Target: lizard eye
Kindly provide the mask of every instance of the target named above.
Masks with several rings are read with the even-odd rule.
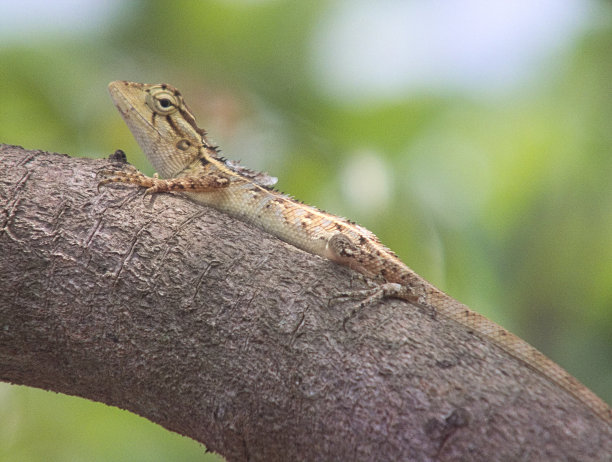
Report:
[[[148,94],[147,92],[146,102],[150,109],[161,115],[168,115],[176,111],[179,105],[178,97],[173,93],[167,89],[159,87],[157,88],[152,88]]]

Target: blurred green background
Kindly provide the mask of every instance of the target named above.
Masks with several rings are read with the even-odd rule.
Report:
[[[612,400],[612,6],[606,1],[392,1],[282,1],[278,0],[172,1],[25,1],[0,5],[0,142],[79,156],[104,157],[121,147],[138,168],[153,173],[107,95],[106,85],[114,79],[171,83],[180,89],[200,122],[229,157],[279,177],[279,188],[308,203],[352,219],[372,230],[413,269],[458,299],[531,342],[611,404]],[[0,385],[0,461],[167,461],[221,460],[204,452],[202,446],[131,414],[104,405],[24,387]]]

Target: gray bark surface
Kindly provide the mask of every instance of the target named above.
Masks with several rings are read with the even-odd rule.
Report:
[[[191,437],[232,461],[261,460],[410,460],[414,461],[569,460],[608,460],[612,450],[612,429],[567,393],[500,350],[452,322],[398,300],[387,300],[354,313],[354,302],[328,303],[334,292],[367,287],[367,281],[350,270],[297,249],[245,223],[172,194],[145,198],[132,186],[109,186],[96,191],[96,171],[112,166],[107,160],[87,160],[0,144],[0,380],[88,398],[132,411],[175,432]]]

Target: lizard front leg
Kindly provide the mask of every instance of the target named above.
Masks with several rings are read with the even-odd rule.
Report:
[[[215,173],[199,176],[182,177],[167,179],[161,179],[154,175],[154,177],[149,177],[134,168],[130,166],[130,171],[123,171],[103,170],[98,174],[106,177],[98,183],[98,191],[101,186],[111,183],[119,183],[134,184],[143,188],[147,188],[144,195],[163,192],[209,192],[228,187],[231,181],[226,177]]]

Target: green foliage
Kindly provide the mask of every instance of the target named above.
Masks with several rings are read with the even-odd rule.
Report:
[[[142,462],[167,461],[204,462],[216,462],[225,460],[218,455],[207,453],[202,445],[190,439],[168,431],[161,427],[131,413],[87,400],[25,387],[3,385],[0,389],[0,413],[3,423],[0,427],[0,460],[7,462],[35,461]]]

